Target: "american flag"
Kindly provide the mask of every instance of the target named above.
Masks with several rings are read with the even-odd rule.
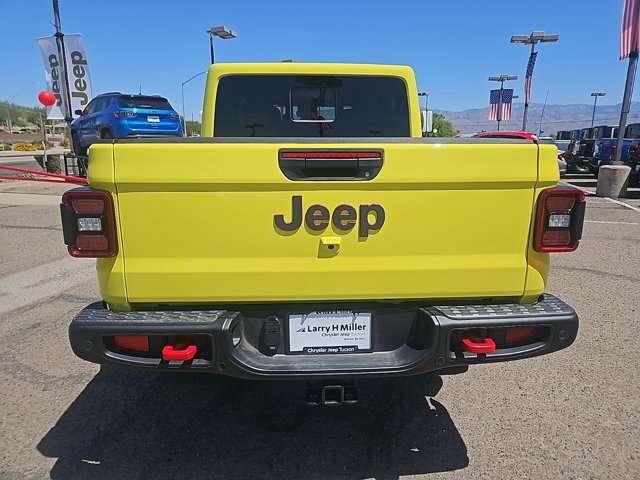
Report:
[[[639,19],[638,14],[638,0],[625,0],[621,27],[620,50],[620,59],[627,58],[632,51],[638,51],[638,23]]]
[[[500,89],[490,90],[489,120],[498,121],[509,120],[511,117],[511,110],[513,94],[513,89],[502,89],[502,100],[501,111],[500,108]]]
[[[531,82],[536,59],[538,52],[534,52],[530,55],[526,71],[525,80],[525,105],[529,105],[531,100]]]

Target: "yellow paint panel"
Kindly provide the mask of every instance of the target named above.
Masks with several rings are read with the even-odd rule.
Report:
[[[278,167],[278,148],[296,148],[296,144],[183,143],[179,144],[115,144],[114,151],[121,241],[119,257],[123,257],[128,302],[197,302],[399,299],[522,296],[525,290],[529,234],[535,186],[539,176],[536,144],[432,144],[413,142],[374,145],[384,150],[384,164],[378,176],[370,181],[299,182],[287,180]],[[304,227],[285,234],[274,227],[274,215],[281,214],[290,221],[293,195],[302,196],[303,210],[316,203],[332,211],[339,205],[381,205],[386,213],[383,227],[364,238],[358,236],[357,227],[347,233],[331,226],[319,233]],[[322,144],[322,148],[374,148],[372,144]],[[335,242],[336,237],[341,241],[337,255],[326,255],[324,244]],[[107,283],[102,295],[112,296]]]

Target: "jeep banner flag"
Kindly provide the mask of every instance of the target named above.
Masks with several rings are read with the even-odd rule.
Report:
[[[91,85],[86,55],[81,35],[77,34],[64,34],[67,72],[71,102],[71,117],[77,116],[74,112],[78,110],[83,110],[92,98]],[[42,53],[45,66],[45,76],[48,88],[55,95],[56,103],[52,106],[47,108],[47,119],[65,119],[63,100],[62,78],[61,71],[62,66],[57,49],[56,38],[52,37],[44,37],[36,39]]]

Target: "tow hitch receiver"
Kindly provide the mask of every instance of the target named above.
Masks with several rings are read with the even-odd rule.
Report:
[[[491,353],[495,352],[496,348],[495,342],[490,338],[486,338],[482,341],[475,341],[476,339],[463,338],[462,341],[465,351],[472,353],[481,354]]]
[[[356,405],[358,402],[357,389],[354,385],[325,384],[327,385],[308,385],[306,392],[306,403],[310,406],[333,406]]]

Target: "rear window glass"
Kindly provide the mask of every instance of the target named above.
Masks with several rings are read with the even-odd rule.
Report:
[[[617,129],[612,128],[614,127],[604,126],[606,127],[599,127],[596,129],[595,136],[597,138],[610,138],[617,135]],[[614,134],[614,129],[615,131],[615,135]]]
[[[390,77],[285,75],[236,75],[224,77],[220,80],[216,98],[214,136],[221,137],[410,137],[409,112],[406,87],[402,79]]]
[[[627,138],[637,139],[640,138],[640,125],[636,124],[631,125],[627,126],[625,136]]]
[[[122,108],[137,108],[142,109],[165,110],[173,110],[173,109],[167,100],[161,97],[132,96],[118,97],[118,105]]]
[[[570,140],[571,134],[571,132],[569,131],[559,131],[557,134],[557,140]]]
[[[581,131],[581,139],[592,139],[593,137],[593,130],[592,128],[588,128]]]

